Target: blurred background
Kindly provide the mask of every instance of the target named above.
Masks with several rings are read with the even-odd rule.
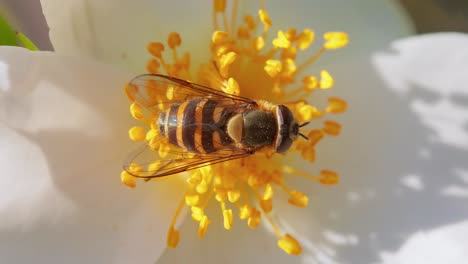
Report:
[[[463,32],[468,32],[468,0],[395,0],[406,12],[408,16],[413,22],[416,33],[420,34],[432,32],[452,31]],[[37,45],[40,50],[52,50],[52,46],[48,38],[48,28],[41,11],[40,0],[0,0],[0,15],[7,19],[8,22],[12,24],[15,29],[24,33]]]

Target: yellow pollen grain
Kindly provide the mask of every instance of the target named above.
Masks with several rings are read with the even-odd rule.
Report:
[[[323,70],[322,70],[320,74],[320,80],[319,85],[320,89],[328,89],[332,87],[334,83],[334,81],[332,77],[327,71]]]
[[[180,238],[180,232],[177,230],[172,226],[171,226],[168,231],[166,243],[169,248],[176,248],[179,242]]]
[[[333,113],[341,113],[347,110],[347,102],[344,100],[340,98],[335,97],[331,97],[329,98],[328,99],[328,105],[326,109],[326,112]]]
[[[250,33],[248,28],[243,26],[242,26],[238,28],[237,35],[238,39],[242,40],[246,40],[250,39]]]
[[[214,31],[212,35],[212,43],[216,45],[224,44],[227,41],[228,37],[229,37],[227,32],[223,31]]]
[[[230,230],[232,228],[233,220],[233,214],[231,209],[224,209],[223,211],[224,227],[226,230]]]
[[[133,141],[142,141],[146,139],[145,129],[143,127],[135,126],[129,129],[129,138]]]
[[[341,126],[340,124],[334,121],[329,120],[325,120],[324,123],[323,131],[328,135],[336,136],[340,134]]]
[[[145,118],[142,112],[142,107],[138,104],[136,103],[132,103],[130,107],[130,112],[133,118],[137,120],[143,121]]]
[[[308,133],[309,143],[311,146],[315,146],[324,136],[324,132],[321,130],[315,129],[317,130],[312,130]]]
[[[192,206],[191,208],[192,214],[192,218],[196,221],[200,222],[203,218],[205,215],[203,209],[197,206]]]
[[[136,182],[135,177],[131,175],[126,171],[122,171],[121,174],[121,182],[128,187],[133,188],[137,187],[136,186]]]
[[[250,211],[251,211],[250,207],[246,204],[239,207],[239,218],[242,219],[247,219],[250,215]]]
[[[302,104],[297,106],[297,109],[302,120],[306,121],[311,119],[314,118],[318,118],[323,116],[323,113],[315,107],[308,104]]]
[[[222,90],[226,93],[230,94],[237,95],[240,93],[239,85],[235,79],[233,78],[229,78],[226,84],[227,85],[223,85]]]
[[[247,222],[248,227],[254,229],[258,226],[261,220],[261,216],[260,211],[259,211],[255,208],[251,208]]]
[[[328,170],[323,170],[320,172],[320,176],[319,181],[321,184],[328,185],[333,185],[338,184],[339,180],[339,176],[336,172]]]
[[[287,253],[291,255],[300,255],[302,252],[302,248],[298,241],[292,236],[290,234],[286,234],[283,238],[279,240],[277,244],[278,246],[279,247]]]
[[[220,62],[219,69],[221,76],[223,76],[223,78],[227,78],[228,76],[229,70],[229,66],[234,62],[237,57],[237,54],[234,52],[229,52],[227,53],[222,55],[219,62]]]
[[[282,49],[281,55],[281,59],[283,60],[287,59],[291,59],[295,60],[296,59],[297,51],[297,47],[292,45],[288,48]]]
[[[158,74],[161,66],[159,62],[155,59],[149,59],[146,66],[147,71],[152,74]]]
[[[132,84],[128,83],[125,86],[125,93],[130,102],[134,102],[135,100],[135,95],[138,91],[138,87]]]
[[[315,33],[311,30],[310,29],[306,29],[302,31],[297,38],[297,42],[299,47],[299,49],[304,50],[308,48],[312,43],[313,42],[315,37]]]
[[[268,214],[269,213],[271,212],[273,207],[272,203],[272,199],[267,199],[269,200],[261,200],[259,201],[260,205],[261,209],[262,207],[263,212]]]
[[[208,226],[210,223],[210,221],[206,215],[203,215],[203,216],[200,221],[199,225],[198,234],[197,232],[199,239],[204,238],[204,237],[206,234],[208,227]]]
[[[198,204],[200,200],[200,196],[197,194],[186,194],[185,197],[185,203],[189,206],[194,206]]]
[[[229,192],[228,190],[228,194],[227,192],[229,202],[234,203],[235,203],[240,199],[241,195],[240,191],[238,190],[230,190]]]
[[[319,83],[317,77],[313,76],[307,76],[303,78],[302,81],[306,90],[311,91],[315,90],[318,86]]]
[[[196,187],[196,192],[200,194],[203,194],[207,192],[208,190],[208,186],[207,182],[203,179]]]
[[[180,35],[176,32],[171,32],[168,37],[168,45],[171,49],[175,49],[177,47],[181,45],[181,39]]]
[[[160,149],[159,147],[158,153],[161,158],[164,158],[169,154],[170,150],[170,146],[167,144],[161,144]]]
[[[297,32],[296,28],[289,28],[286,32],[286,34],[285,32],[287,38],[292,41],[294,41],[296,37],[297,33]]]
[[[175,88],[173,85],[172,85],[168,86],[168,87],[166,91],[166,97],[168,100],[172,100],[174,98],[174,94]]]
[[[295,63],[293,59],[287,58],[286,60],[285,58],[283,65],[284,65],[283,70],[287,75],[293,75],[296,71],[297,68]]]
[[[255,50],[258,51],[262,50],[264,48],[265,44],[264,38],[261,36],[259,36],[255,38],[253,44]]]
[[[327,49],[338,49],[343,47],[347,45],[349,41],[349,39],[347,34],[343,32],[326,32],[323,37],[325,41],[323,47]]]
[[[154,56],[154,57],[158,58],[162,58],[162,53],[164,50],[164,46],[162,43],[158,42],[152,42],[148,44],[147,47],[148,52]]]
[[[271,184],[267,184],[266,183],[265,188],[262,198],[263,200],[267,200],[272,199],[274,193]]]
[[[247,15],[245,16],[244,17],[244,21],[247,26],[249,30],[254,30],[256,27],[255,19],[251,15]]]
[[[272,22],[267,11],[262,9],[261,8],[258,12],[259,17],[264,26],[264,31],[268,30],[268,28],[272,26]]]
[[[278,60],[267,60],[265,63],[264,69],[267,74],[272,78],[276,77],[281,71],[282,69],[282,62]]]
[[[159,133],[157,129],[150,129],[146,134],[145,138],[148,142],[149,141],[151,140],[159,137]]]
[[[275,38],[272,42],[273,45],[278,48],[282,48],[285,49],[290,47],[291,43],[286,36],[283,31],[279,30],[277,34],[277,38]]]
[[[289,196],[288,202],[293,205],[298,207],[303,208],[307,207],[308,203],[308,197],[304,194],[298,191],[292,190],[294,191],[290,191]]]

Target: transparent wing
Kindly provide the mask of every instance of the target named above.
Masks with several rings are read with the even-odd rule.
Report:
[[[181,103],[188,100],[199,98],[207,98],[217,102],[220,109],[227,108],[237,111],[256,105],[255,101],[247,98],[229,94],[207,87],[169,76],[147,74],[138,76],[132,80],[127,88],[127,95],[142,107],[151,112],[153,116],[157,117],[162,111],[166,111],[171,105]],[[193,153],[168,143],[169,142],[160,142],[152,145],[146,144],[130,155],[128,159],[125,161],[124,168],[128,173],[136,177],[148,179],[165,176],[195,169],[222,162],[245,157],[253,154],[253,152],[237,148],[233,146],[227,146],[219,147],[223,142],[212,142],[219,146],[215,152],[207,153]],[[213,128],[213,124],[197,124],[190,124],[192,125],[201,126],[211,130],[220,128]],[[135,170],[135,164],[139,166]],[[163,145],[162,150],[158,148]]]
[[[127,95],[137,103],[154,113],[162,110],[167,109],[168,105],[196,98],[209,98],[214,100],[221,104],[240,105],[238,104],[249,105],[256,105],[255,101],[248,98],[233,95],[201,85],[184,80],[164,75],[150,74],[144,74],[136,77],[132,79],[127,90]]]
[[[180,149],[172,148],[165,153],[162,159],[158,151],[153,149],[148,145],[144,145],[135,152],[131,156],[125,164],[124,169],[130,174],[136,177],[149,179],[166,176],[200,168],[206,166],[228,161],[245,157],[253,154],[253,151],[233,148],[224,148],[212,153],[204,154],[200,154],[185,152]],[[138,169],[135,169],[134,163],[138,165]]]

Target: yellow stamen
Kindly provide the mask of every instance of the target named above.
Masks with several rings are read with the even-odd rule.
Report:
[[[303,78],[302,81],[306,90],[311,91],[315,90],[318,86],[318,82],[319,83],[316,77],[314,76],[307,76]]]
[[[334,81],[330,74],[327,71],[323,70],[321,72],[321,77],[319,85],[321,89],[327,89],[332,87],[334,83]]]
[[[146,66],[147,71],[152,74],[158,74],[160,70],[160,66],[161,66],[159,62],[155,59],[149,59]]]
[[[347,45],[349,41],[348,35],[346,33],[342,32],[328,32],[324,34],[324,40],[326,41],[323,46],[326,49],[338,49],[343,47]]]
[[[283,31],[278,31],[277,36],[278,37],[274,39],[272,43],[273,43],[274,46],[278,48],[282,48],[286,49],[290,47],[291,43],[290,42],[286,36]]]
[[[145,118],[142,112],[142,107],[138,104],[136,103],[132,103],[130,107],[130,112],[133,118],[137,120],[143,121]]]
[[[282,62],[277,60],[267,60],[265,65],[264,68],[264,69],[270,77],[274,78],[280,71],[281,73],[282,66]]]
[[[320,176],[321,176],[319,180],[320,182],[321,183],[325,185],[334,185],[338,183],[339,181],[339,177],[337,173],[329,170],[323,170],[320,172]]]
[[[324,134],[322,130],[311,130],[308,134],[309,141],[311,146],[315,146],[324,136]]]
[[[133,141],[142,141],[146,139],[145,129],[143,127],[133,126],[129,131],[129,138]]]
[[[326,112],[333,113],[341,113],[347,110],[347,102],[344,100],[336,97],[332,97],[328,99],[328,107],[326,108]]]
[[[224,31],[214,31],[212,35],[212,43],[216,45],[224,44],[228,39],[228,33]]]
[[[154,56],[155,57],[160,59],[161,57],[162,59],[162,53],[164,50],[164,46],[162,43],[158,42],[152,42],[148,44],[147,47],[148,52]]]
[[[311,44],[314,41],[315,35],[313,31],[309,29],[305,29],[303,32],[302,31],[298,37],[297,41],[300,49],[303,50],[307,49]]]
[[[327,120],[328,121],[324,121],[324,125],[323,130],[326,134],[330,135],[335,136],[339,135],[341,129],[341,125],[338,123],[333,121]]]
[[[134,85],[127,83],[125,86],[125,93],[128,99],[132,102],[136,101],[135,100],[135,95],[138,91],[138,87]]]
[[[259,17],[264,26],[264,32],[268,30],[272,25],[272,22],[267,11],[262,9],[261,8],[258,12]]]
[[[182,211],[182,209],[184,205],[184,199],[182,199],[179,203],[179,204],[171,222],[168,232],[166,242],[168,247],[172,248],[176,248],[178,244],[180,237],[180,232],[173,227],[175,226],[177,219]]]
[[[210,221],[206,215],[203,215],[203,216],[200,221],[198,232],[198,236],[200,239],[204,237],[206,234],[208,227],[208,226],[210,223]]]
[[[176,231],[172,225],[169,229],[167,236],[166,242],[168,247],[171,248],[176,248],[179,242],[180,238],[180,233],[177,229]]]
[[[168,37],[168,45],[171,49],[175,49],[177,47],[181,45],[181,38],[179,34],[175,32],[171,32]]]
[[[186,194],[185,197],[185,203],[189,206],[194,206],[198,204],[200,200],[200,196],[197,194]]]
[[[127,172],[126,171],[122,171],[121,174],[121,182],[128,187],[133,188],[137,187],[136,186],[136,184],[135,177],[134,177]]]
[[[304,194],[298,191],[297,191],[293,190],[295,191],[290,191],[289,196],[288,202],[293,205],[303,208],[307,207],[308,203],[308,197]]]
[[[301,246],[296,239],[289,234],[286,234],[283,238],[278,241],[278,247],[279,247],[285,251],[287,253],[291,255],[300,255],[302,252],[302,248]]]
[[[232,210],[230,209],[224,209],[223,212],[224,223],[224,227],[227,231],[228,230],[232,228],[233,221],[233,217]]]
[[[230,190],[229,192],[228,190],[227,196],[228,194],[228,199],[231,203],[235,203],[240,199],[241,195],[240,191],[236,190]]]

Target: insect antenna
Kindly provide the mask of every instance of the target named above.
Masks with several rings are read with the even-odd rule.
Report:
[[[301,133],[299,133],[300,136],[308,141],[309,141],[309,138],[303,134]]]
[[[311,122],[306,122],[300,125],[299,124],[299,128],[305,126],[309,124]]]

